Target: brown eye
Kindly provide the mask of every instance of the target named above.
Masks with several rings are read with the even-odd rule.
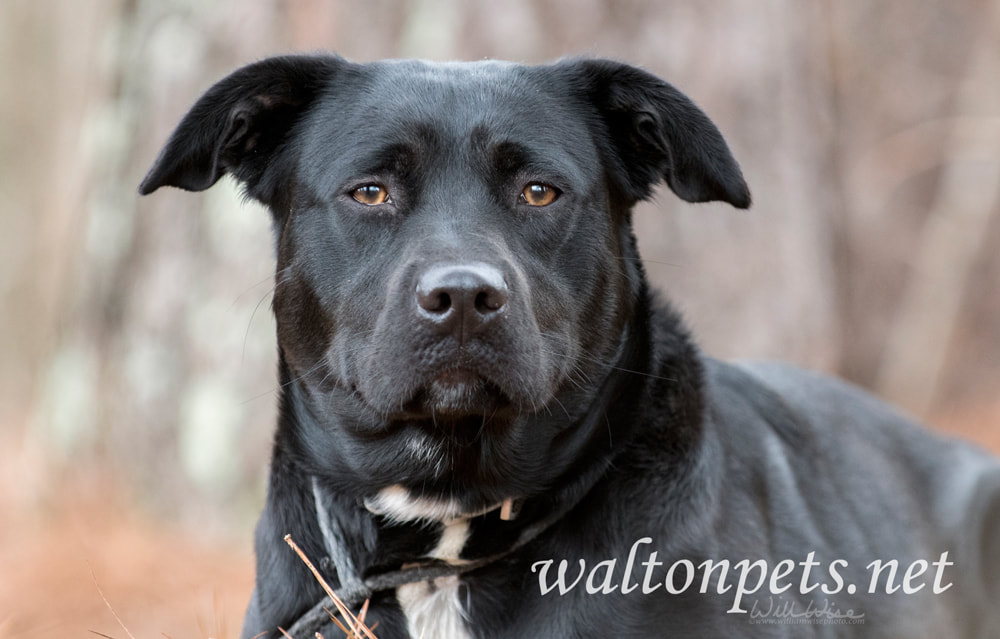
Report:
[[[387,190],[382,186],[375,184],[370,184],[357,188],[352,193],[352,197],[360,203],[371,206],[382,204],[389,201]]]
[[[557,199],[560,193],[557,188],[541,183],[529,183],[520,194],[520,200],[530,206],[535,206],[540,207],[549,205]]]

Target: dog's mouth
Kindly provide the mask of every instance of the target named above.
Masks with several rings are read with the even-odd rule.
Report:
[[[510,398],[496,385],[482,376],[466,368],[449,368],[432,376],[423,386],[418,389],[411,399],[403,404],[399,418],[410,419],[430,418],[435,419],[457,419],[476,416],[483,417],[492,417],[509,409],[512,405]]]

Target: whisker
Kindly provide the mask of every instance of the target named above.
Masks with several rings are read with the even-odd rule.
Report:
[[[230,309],[231,311],[247,293],[268,282],[273,282],[275,275],[270,273],[267,277],[251,285],[233,299]],[[271,288],[273,289],[273,283]]]
[[[276,289],[277,285],[275,284],[262,296],[255,306],[248,321],[245,331],[241,354],[241,365],[245,363],[245,354],[249,333],[251,329],[254,318],[260,306]]]
[[[325,359],[321,358],[318,362],[300,375],[295,377],[284,383],[272,388],[268,391],[252,397],[242,402],[241,405],[244,405],[280,390],[286,388],[292,384],[297,382],[304,378],[325,364]]]
[[[557,397],[553,396],[552,398],[562,409],[566,415],[568,419],[572,419],[568,411],[561,401]],[[550,416],[552,415],[551,410],[549,410]]]
[[[646,258],[622,256],[614,258],[623,261],[634,261],[648,263],[652,263],[674,267],[679,268],[683,268],[686,266],[681,263],[671,262]]]
[[[575,356],[580,359],[598,364],[609,369],[647,377],[653,379],[658,379],[673,382],[679,381],[676,379],[657,375],[641,371],[634,370],[612,365],[608,362],[600,359],[581,354]],[[548,354],[566,359],[571,359],[571,356],[546,349],[539,349]]]

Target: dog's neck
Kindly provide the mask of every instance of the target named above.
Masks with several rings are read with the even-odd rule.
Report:
[[[577,425],[564,429],[562,449],[576,449],[575,462],[544,493],[516,499],[510,518],[502,518],[500,501],[476,512],[463,512],[459,503],[413,495],[400,485],[391,485],[366,499],[344,494],[317,474],[310,477],[309,491],[326,554],[328,571],[339,583],[356,582],[371,575],[398,570],[401,566],[441,563],[457,567],[474,566],[509,553],[526,544],[585,499],[616,457],[628,444],[633,432],[621,430],[624,425],[642,429],[643,406],[665,403],[677,441],[670,444],[676,450],[695,444],[700,431],[701,401],[692,402],[691,388],[700,388],[702,371],[699,356],[675,314],[666,309],[652,310],[644,294],[617,355],[593,402]],[[616,425],[613,437],[609,437],[608,424]]]

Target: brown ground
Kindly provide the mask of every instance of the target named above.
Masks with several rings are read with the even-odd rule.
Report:
[[[40,506],[39,500],[12,499],[15,476],[0,476],[0,639],[87,637],[89,629],[116,639],[130,639],[101,598],[100,590],[135,639],[151,639],[166,636],[172,639],[226,639],[238,635],[242,614],[252,586],[252,558],[249,529],[244,543],[236,544],[220,539],[197,539],[191,530],[174,530],[167,523],[150,521],[121,506],[122,500],[109,497],[106,490],[83,491],[100,497],[80,499],[77,485],[74,503],[56,498]],[[942,430],[977,441],[1000,454],[1000,400],[990,405],[948,412],[933,420]]]
[[[191,532],[171,531],[169,525],[148,521],[106,503],[60,504],[40,513],[37,508],[8,509],[1,503],[3,523],[0,532],[0,639],[30,638],[37,639],[96,636],[86,631],[95,631],[116,639],[130,639],[101,597],[101,590],[134,639],[149,639],[167,636],[173,639],[221,639],[238,636],[243,612],[252,587],[252,554],[248,545],[236,549],[220,540],[204,542],[193,539]]]
[[[935,427],[947,433],[973,441],[987,448],[996,454],[1000,455],[1000,397],[992,401],[972,407],[967,406],[956,408],[950,411],[942,412],[931,421]]]

